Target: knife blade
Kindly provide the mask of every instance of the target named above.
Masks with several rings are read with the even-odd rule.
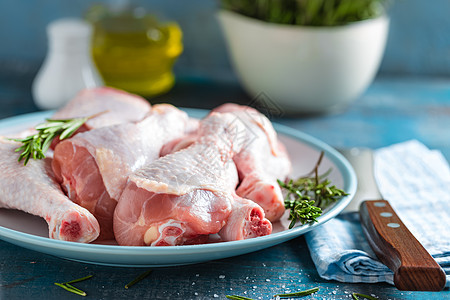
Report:
[[[352,165],[357,176],[358,188],[354,198],[343,212],[359,211],[362,227],[369,244],[381,262],[394,272],[394,284],[399,290],[420,291],[440,291],[445,287],[446,279],[445,272],[407,228],[396,213],[387,200],[383,200],[375,180],[373,166],[373,151],[364,147],[339,150]]]

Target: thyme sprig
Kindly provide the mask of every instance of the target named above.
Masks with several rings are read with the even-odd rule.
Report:
[[[302,224],[317,222],[317,218],[322,214],[322,210],[342,197],[348,195],[344,190],[340,189],[333,185],[327,177],[330,173],[331,169],[319,176],[319,168],[325,153],[322,151],[317,162],[311,172],[295,180],[291,179],[286,182],[278,180],[278,184],[286,191],[284,200],[285,208],[290,210],[289,218],[290,222],[289,229],[293,228],[298,221]]]
[[[22,139],[11,139],[15,141],[23,144],[14,151],[16,152],[21,152],[18,159],[19,162],[24,159],[24,164],[25,166],[32,157],[35,160],[45,158],[45,154],[48,150],[53,140],[58,136],[62,140],[71,137],[85,122],[106,112],[104,111],[87,117],[83,117],[68,119],[46,119],[45,123],[38,124],[35,128],[38,132]]]

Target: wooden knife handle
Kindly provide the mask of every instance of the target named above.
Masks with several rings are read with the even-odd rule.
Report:
[[[420,291],[440,291],[445,287],[446,279],[445,273],[442,269],[420,243],[411,233],[403,223],[390,205],[388,201],[384,200],[363,201],[360,208],[361,222],[365,233],[370,245],[376,254],[378,258],[394,272],[394,284],[399,290]]]

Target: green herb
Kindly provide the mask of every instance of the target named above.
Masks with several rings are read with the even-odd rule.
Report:
[[[290,180],[286,182],[278,181],[279,185],[286,190],[286,195],[284,200],[285,208],[290,210],[289,220],[292,220],[288,228],[292,229],[298,221],[302,224],[317,222],[317,218],[322,214],[322,210],[342,197],[349,194],[333,185],[331,187],[331,183],[326,177],[331,171],[331,169],[320,176],[318,170],[324,156],[324,152],[321,152],[318,160],[312,171],[306,175],[295,180]]]
[[[312,294],[318,291],[320,289],[317,287],[314,288],[298,292],[291,293],[285,294],[278,294],[273,296],[273,297],[288,298],[302,297],[308,295]]]
[[[41,159],[45,158],[45,154],[49,148],[53,139],[58,136],[62,140],[72,136],[85,122],[104,113],[103,111],[99,113],[86,117],[69,119],[62,119],[58,120],[46,119],[46,122],[37,125],[35,128],[38,132],[23,139],[11,139],[17,142],[21,142],[22,146],[16,149],[15,152],[21,152],[21,153],[18,159],[19,163],[24,158],[24,165],[26,165],[30,158],[37,159]]]
[[[234,295],[227,295],[226,297],[227,299],[236,300],[252,300],[254,299],[246,297]]]
[[[312,294],[318,291],[320,289],[317,287],[314,288],[298,292],[291,293],[285,294],[278,294],[273,296],[273,298],[279,297],[280,298],[292,298],[301,297]],[[246,297],[235,295],[227,295],[226,298],[233,300],[252,300],[254,299]]]
[[[58,283],[53,283],[56,285],[66,290],[75,294],[77,294],[81,296],[85,296],[87,295],[86,292],[83,291],[73,287],[73,286],[70,285],[68,286],[64,284]]]
[[[314,206],[315,201],[310,199],[308,196],[304,196],[297,187],[294,186],[293,180],[291,180],[286,184],[278,180],[280,186],[288,191],[288,193],[285,199],[285,208],[290,210],[289,219],[291,222],[289,225],[289,229],[293,228],[299,220],[302,224],[308,223],[312,223],[317,222],[317,218],[322,214],[322,208]]]
[[[363,294],[357,293],[352,293],[352,296],[354,300],[359,300],[358,296],[361,297],[371,300],[378,300],[378,298],[371,296]]]
[[[81,278],[76,279],[63,283],[64,284],[70,284],[83,281],[91,278],[92,276],[93,278],[93,275],[89,275]]]
[[[149,270],[141,274],[129,283],[125,285],[126,290],[127,289],[133,285],[140,281],[149,275],[152,271],[153,270]]]
[[[281,1],[277,0],[221,0],[223,8],[249,17],[272,23],[286,24],[308,26],[337,26],[368,19],[374,18],[381,15],[385,10],[383,6],[388,0],[310,0],[285,0]]]
[[[53,283],[56,285],[68,291],[81,296],[85,296],[87,295],[86,292],[83,291],[77,288],[70,284],[86,280],[91,278],[94,275],[89,275],[84,277],[72,280],[67,282],[61,283]]]

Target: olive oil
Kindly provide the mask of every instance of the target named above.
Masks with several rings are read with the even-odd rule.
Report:
[[[114,12],[102,10],[97,7],[94,12],[86,16],[92,22],[94,29],[92,52],[94,61],[107,86],[111,86],[147,97],[158,95],[168,91],[174,84],[174,76],[172,69],[174,62],[183,51],[181,28],[175,23],[160,24],[155,18],[139,9],[130,9]]]

